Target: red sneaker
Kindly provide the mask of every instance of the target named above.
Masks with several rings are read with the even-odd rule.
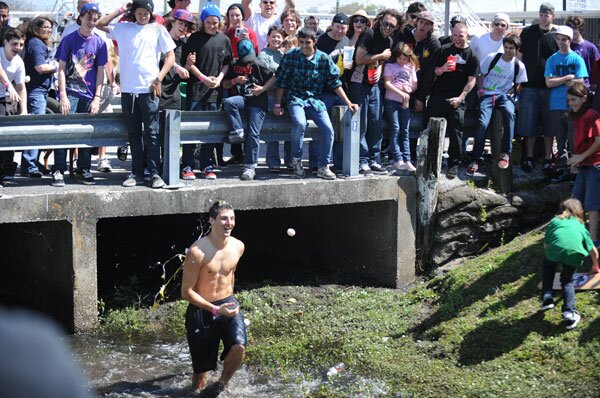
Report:
[[[202,172],[202,174],[205,179],[209,179],[213,180],[217,178],[217,177],[212,168],[213,167],[206,167]]]

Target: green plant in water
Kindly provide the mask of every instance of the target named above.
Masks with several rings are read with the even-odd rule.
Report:
[[[476,190],[477,189],[476,185],[474,181],[470,179],[467,179],[466,181],[466,185],[470,188],[474,190]]]

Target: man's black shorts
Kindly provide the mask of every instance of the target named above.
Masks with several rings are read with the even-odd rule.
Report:
[[[187,333],[187,338],[191,354],[194,373],[200,373],[216,369],[219,344],[220,340],[223,340],[224,349],[220,359],[224,359],[232,346],[238,344],[247,346],[247,338],[246,329],[243,316],[241,311],[233,318],[222,316],[213,317],[212,313],[190,304],[187,309],[185,325]],[[240,303],[232,296],[211,303],[217,306],[225,303],[232,302],[237,307]]]

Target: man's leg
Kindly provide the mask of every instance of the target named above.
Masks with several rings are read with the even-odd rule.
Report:
[[[235,136],[243,136],[244,132],[243,124],[241,116],[241,112],[245,109],[244,97],[240,96],[233,96],[225,99],[224,102],[224,107],[227,117],[229,124],[230,129],[229,138],[235,138]]]
[[[514,136],[515,118],[515,105],[512,99],[507,95],[501,95],[496,98],[496,103],[501,111],[503,118],[503,122],[504,132],[502,142],[502,146],[501,151],[510,155],[512,151],[512,141]]]
[[[242,363],[245,355],[245,345],[237,344],[232,346],[224,360],[223,370],[221,375],[219,381],[226,385],[237,370],[238,370]]]
[[[138,98],[136,98],[134,94],[128,93],[122,93],[121,100],[123,116],[127,127],[130,144],[132,159],[132,172],[138,179],[142,179],[144,174],[144,153],[142,143],[142,116],[139,109]]]
[[[334,131],[327,111],[318,112],[311,106],[304,109],[308,115],[308,117],[312,119],[319,128],[320,132],[320,139],[318,145],[319,150],[318,165],[319,168],[328,166],[331,160]]]
[[[462,158],[462,143],[463,125],[465,105],[463,103],[456,108],[451,107],[447,120],[448,124],[448,128],[449,146],[448,150],[449,160],[449,167],[451,167],[459,164]]]
[[[203,389],[206,385],[206,382],[208,375],[209,372],[204,372],[200,373],[193,373],[192,380],[192,389],[195,390]]]
[[[475,142],[472,156],[474,161],[479,163],[483,161],[483,155],[486,137],[486,131],[490,122],[493,111],[493,96],[487,95],[483,97],[482,96],[479,108],[479,114],[478,125],[475,136]]]
[[[368,98],[368,118],[365,138],[368,146],[369,160],[368,159],[369,166],[379,164],[383,134],[382,111],[380,90],[378,85],[373,85],[370,90]]]

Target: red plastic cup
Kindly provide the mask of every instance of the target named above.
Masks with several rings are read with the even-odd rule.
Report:
[[[449,67],[449,71],[455,71],[456,69],[456,58],[454,55],[450,55],[447,57],[448,67]]]
[[[376,72],[376,69],[372,68],[374,69],[369,68],[368,71],[368,80],[370,84],[376,84],[375,76]]]

